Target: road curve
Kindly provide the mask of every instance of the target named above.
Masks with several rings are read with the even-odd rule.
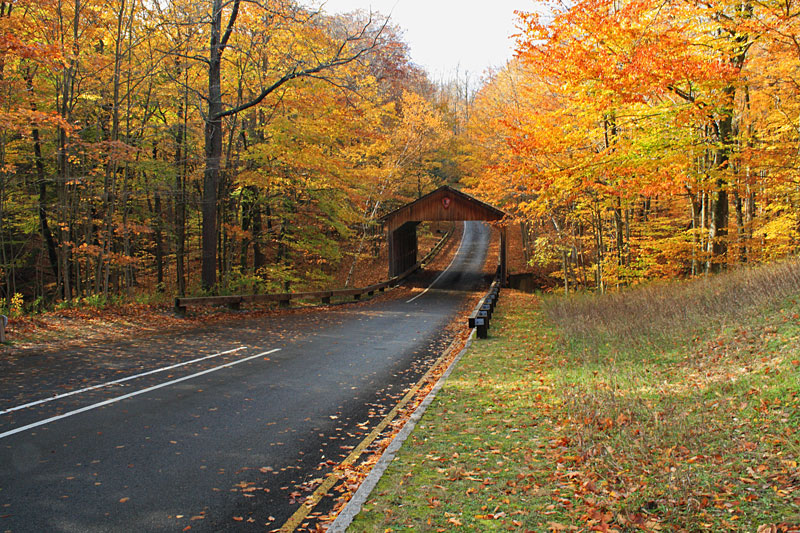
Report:
[[[294,511],[308,488],[356,445],[404,390],[441,351],[443,328],[463,303],[467,291],[480,285],[491,231],[482,223],[468,222],[454,262],[426,290],[406,299],[385,300],[366,305],[250,319],[191,332],[68,351],[38,366],[35,356],[17,363],[0,362],[0,531],[98,532],[115,531],[262,531],[280,526]],[[28,405],[58,395],[56,400]]]

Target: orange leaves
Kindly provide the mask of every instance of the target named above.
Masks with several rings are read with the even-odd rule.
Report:
[[[616,98],[618,102],[645,102],[647,97],[660,97],[669,86],[683,83],[687,80],[702,81],[719,75],[720,64],[708,50],[692,40],[703,39],[712,40],[712,36],[703,30],[703,8],[670,3],[655,5],[650,2],[629,2],[621,5],[608,0],[585,0],[572,6],[567,11],[555,14],[554,19],[544,27],[535,15],[523,15],[524,31],[518,42],[518,54],[521,59],[576,87],[581,84],[590,83],[608,91],[601,99]]]
[[[69,135],[74,131],[74,127],[67,122],[59,114],[52,112],[41,112],[23,108],[14,108],[10,110],[0,110],[0,120],[2,120],[8,130],[18,132],[25,135],[29,134],[31,126],[44,128],[55,127],[63,129]]]
[[[635,513],[629,516],[619,515],[617,517],[617,523],[622,526],[633,527],[645,531],[659,531],[663,529],[658,521],[648,517],[649,516],[639,513]]]
[[[537,14],[519,13],[522,31],[517,37],[517,61],[496,74],[475,100],[473,137],[485,150],[484,164],[469,181],[483,197],[545,227],[553,224],[546,239],[555,246],[546,264],[561,278],[569,278],[569,269],[588,264],[585,256],[564,265],[563,250],[578,256],[580,250],[591,250],[596,286],[625,285],[643,279],[696,273],[710,250],[718,257],[724,245],[709,246],[709,239],[721,240],[707,219],[701,220],[697,206],[713,197],[720,188],[732,187],[742,214],[741,199],[763,183],[772,185],[770,176],[780,173],[776,146],[760,148],[767,130],[784,140],[790,129],[796,145],[797,132],[769,108],[780,98],[782,102],[799,102],[796,89],[775,89],[774,78],[788,79],[787,69],[797,69],[798,57],[781,56],[781,68],[774,64],[762,34],[772,31],[753,23],[762,18],[778,26],[770,7],[747,7],[724,0],[703,4],[640,1],[582,0],[541,19]],[[769,246],[771,257],[787,251],[796,232],[797,218],[786,210],[776,217],[741,216],[736,220],[738,243],[728,236],[731,252],[726,261],[752,261],[760,246]],[[661,214],[636,217],[636,204],[658,198]],[[774,193],[788,200],[785,189],[767,187],[764,205],[774,205]],[[745,242],[743,235],[764,230],[767,243]],[[800,106],[781,104],[784,114],[790,105],[789,116],[800,117]],[[713,125],[729,121],[737,123],[723,132]],[[611,225],[617,233],[613,240],[602,235]],[[760,125],[768,115],[781,126]],[[614,257],[602,257],[606,246],[614,248]],[[718,228],[734,221],[714,220]],[[745,84],[748,104],[743,106]],[[765,169],[756,177],[755,167]]]

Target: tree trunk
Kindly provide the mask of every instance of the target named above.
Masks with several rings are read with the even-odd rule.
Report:
[[[617,262],[620,267],[624,266],[625,262],[624,257],[625,239],[623,216],[621,206],[621,199],[620,202],[620,206],[613,208],[615,227],[614,225],[615,233],[615,237],[617,252]]]
[[[720,174],[715,183],[715,190],[712,197],[712,203],[709,236],[712,255],[711,262],[711,272],[720,272],[725,266],[728,247],[727,236],[728,236],[729,204],[728,189],[729,181],[726,175],[729,169],[730,157],[730,147],[732,131],[733,109],[725,109],[722,119],[718,123],[718,135],[721,147],[716,150],[715,159],[716,169]],[[725,96],[733,97],[733,88],[728,88],[725,92]]]
[[[746,250],[745,226],[743,208],[743,202],[737,187],[734,191],[734,202],[737,227],[738,262],[743,264],[747,262]]]
[[[734,145],[734,117],[737,87],[731,83],[723,89],[721,115],[716,124],[716,131],[719,143],[716,152],[716,169],[720,176],[717,180],[712,225],[712,229],[714,233],[713,250],[714,255],[712,268],[716,271],[723,270],[727,261],[729,206],[728,191],[731,181],[729,176],[731,172],[731,156]],[[747,34],[738,34],[732,39],[736,42],[735,54],[729,58],[729,64],[739,73],[743,67],[749,47]],[[737,6],[738,14],[744,19],[751,19],[753,7],[747,1]]]
[[[691,218],[692,238],[691,272],[692,277],[698,275],[699,271],[698,251],[700,247],[699,238],[699,230],[698,228],[700,216],[700,211],[699,198],[689,191],[688,195],[690,203]]]
[[[202,206],[202,241],[201,278],[204,290],[212,290],[217,280],[217,196],[218,192],[223,138],[221,113],[222,109],[221,80],[221,58],[224,47],[221,40],[223,0],[212,0],[212,11],[208,66],[208,111],[205,126],[205,164]]]
[[[602,265],[604,260],[604,251],[603,228],[602,214],[600,210],[599,206],[595,206],[595,232],[597,251],[596,283],[601,293],[605,293],[605,287],[603,277],[603,269]]]
[[[175,177],[175,219],[176,251],[176,279],[178,296],[183,297],[186,293],[185,258],[186,224],[186,191],[187,157],[185,153],[187,129],[187,110],[188,84],[184,91],[184,97],[178,108],[178,126],[175,136],[175,164],[176,168]]]
[[[49,226],[47,212],[47,182],[41,148],[40,133],[38,128],[32,128],[32,137],[34,144],[34,151],[35,163],[37,171],[37,179],[39,188],[38,203],[38,209],[40,228],[41,233],[47,249],[47,254],[52,272],[57,280],[59,271],[56,244]]]
[[[240,250],[240,265],[243,273],[247,271],[249,259],[249,247],[253,239],[246,236],[252,226],[254,206],[254,200],[252,196],[252,186],[247,186],[242,190],[241,211],[241,228],[245,236],[242,239]]]
[[[154,194],[154,208],[155,224],[154,233],[156,249],[155,250],[155,255],[157,274],[157,288],[158,292],[164,292],[164,264],[163,241],[163,219],[160,193],[157,188]]]
[[[254,260],[253,269],[255,274],[266,265],[266,256],[261,245],[261,234],[263,230],[262,213],[260,202],[256,201],[254,208],[252,224],[253,248]],[[271,229],[271,223],[268,217],[268,233]],[[269,211],[267,215],[269,218]]]

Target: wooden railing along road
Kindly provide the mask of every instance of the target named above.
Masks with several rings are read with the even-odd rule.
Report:
[[[218,296],[179,298],[175,298],[175,312],[181,315],[185,314],[188,305],[226,305],[237,310],[244,303],[278,302],[280,306],[288,307],[292,300],[319,300],[324,304],[329,304],[333,298],[352,296],[355,300],[359,300],[363,295],[373,296],[375,292],[381,292],[398,285],[409,276],[430,261],[439,253],[446,242],[453,233],[451,228],[426,256],[402,274],[380,283],[360,288],[308,292]],[[470,329],[475,328],[477,337],[483,339],[487,338],[491,318],[498,299],[501,286],[500,271],[498,266],[498,273],[488,292],[478,303],[468,317],[468,324]],[[0,343],[5,342],[5,331],[8,321],[7,317],[0,315]]]
[[[478,338],[483,339],[487,338],[491,318],[499,297],[500,289],[502,284],[498,267],[498,274],[487,293],[478,303],[468,317],[468,325],[470,329],[475,328],[476,332]]]
[[[320,301],[324,304],[329,304],[335,298],[347,298],[352,297],[357,301],[364,295],[371,296],[378,292],[383,292],[388,288],[392,288],[398,285],[421,267],[427,264],[440,252],[444,245],[453,233],[451,228],[437,243],[426,256],[406,271],[399,275],[385,281],[365,287],[358,288],[305,292],[296,292],[261,294],[217,296],[193,297],[179,297],[175,299],[175,312],[180,315],[185,315],[187,306],[200,305],[226,305],[233,309],[240,309],[242,304],[251,303],[269,303],[276,302],[282,307],[289,307],[292,301]]]

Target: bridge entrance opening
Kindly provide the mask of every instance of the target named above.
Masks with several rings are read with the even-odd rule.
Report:
[[[505,212],[449,186],[444,186],[428,194],[387,214],[381,218],[388,232],[389,276],[393,277],[406,271],[417,263],[418,245],[416,229],[422,221],[481,221],[496,222],[507,216]],[[505,286],[507,278],[507,260],[506,227],[500,227],[500,278]]]

